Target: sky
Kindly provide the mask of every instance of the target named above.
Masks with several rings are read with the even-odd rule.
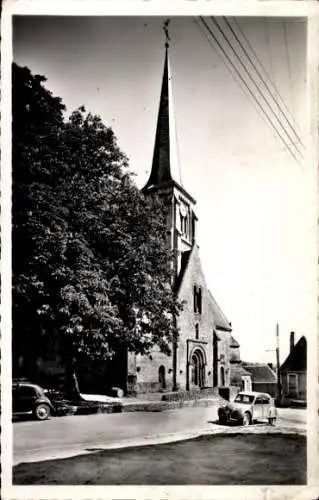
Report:
[[[214,50],[198,27],[198,17],[171,17],[169,30],[171,40],[169,52],[180,164],[183,185],[197,201],[196,212],[199,219],[197,241],[208,286],[233,327],[233,334],[241,345],[241,358],[248,361],[275,362],[275,324],[279,323],[281,361],[288,355],[290,331],[295,331],[297,340],[301,335],[314,336],[312,316],[313,297],[311,257],[309,246],[311,211],[307,203],[309,177],[305,165],[297,163],[278,139],[267,122],[226,66],[218,51]],[[84,104],[88,111],[101,116],[105,124],[113,128],[120,147],[127,155],[139,188],[146,183],[151,167],[164,58],[163,17],[31,17],[23,16],[13,19],[13,52],[15,62],[47,77],[47,87],[56,95],[61,97],[69,112]],[[298,125],[300,137],[305,138],[306,115],[306,21],[299,19],[237,17],[236,21],[247,38]]]

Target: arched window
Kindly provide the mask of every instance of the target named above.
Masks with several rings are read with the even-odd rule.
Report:
[[[195,325],[195,338],[198,339],[199,339],[199,325],[197,322]]]
[[[165,368],[162,364],[159,368],[159,384],[161,389],[165,389],[166,387],[165,372]]]
[[[201,314],[202,312],[202,290],[200,286],[194,285],[193,291],[194,307],[194,312],[197,313]]]
[[[225,385],[225,370],[223,366],[220,369],[221,381],[220,379],[220,384],[223,388]]]

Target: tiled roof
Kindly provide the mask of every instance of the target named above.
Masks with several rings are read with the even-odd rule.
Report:
[[[299,340],[294,347],[292,351],[288,356],[280,368],[281,371],[289,371],[293,370],[298,371],[306,371],[307,367],[307,343],[306,339],[303,335]]]
[[[240,365],[233,365],[232,364],[230,373],[231,383],[233,385],[241,384],[241,377],[244,376],[250,376],[251,378],[251,373],[244,368]]]
[[[244,368],[251,373],[253,383],[254,382],[259,382],[259,383],[263,382],[267,383],[271,382],[276,383],[277,378],[275,372],[266,364],[256,364],[258,363],[250,364],[245,364],[247,363],[243,364]]]

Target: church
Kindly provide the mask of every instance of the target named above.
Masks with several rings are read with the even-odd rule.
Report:
[[[192,195],[182,186],[179,167],[176,141],[174,137],[175,130],[169,59],[169,43],[165,43],[165,57],[152,166],[149,178],[142,191],[147,196],[157,195],[163,198],[167,211],[168,236],[170,248],[175,256],[173,264],[177,299],[184,304],[183,311],[175,318],[179,331],[179,338],[172,347],[172,355],[168,356],[154,348],[148,357],[132,353],[128,353],[127,391],[137,393],[215,388],[229,387],[231,383],[231,359],[232,327],[208,288],[202,268],[196,234],[197,220],[195,209],[196,202]]]

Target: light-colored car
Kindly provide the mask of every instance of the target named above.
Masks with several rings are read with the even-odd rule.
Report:
[[[234,400],[219,408],[218,410],[219,424],[225,424],[235,422],[245,426],[252,424],[255,421],[266,420],[271,425],[275,424],[277,416],[277,410],[275,406],[273,398],[269,394],[251,391],[242,391],[237,394]]]

